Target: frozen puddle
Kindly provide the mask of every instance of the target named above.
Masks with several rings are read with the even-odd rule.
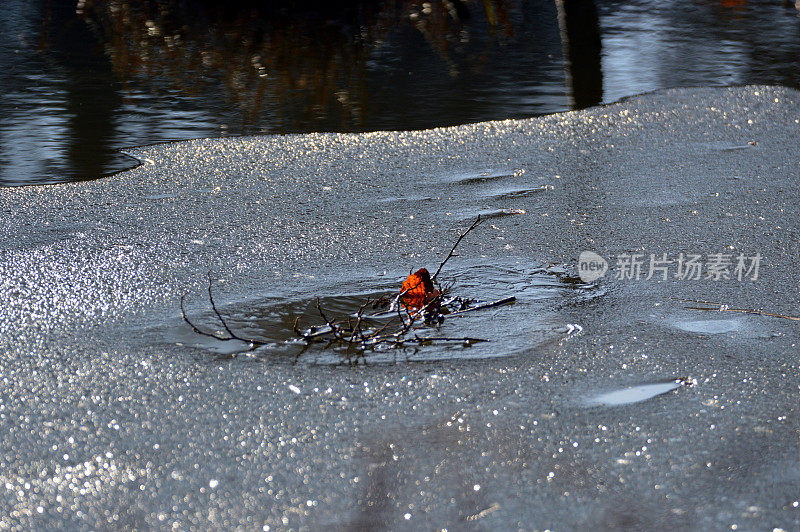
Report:
[[[422,337],[479,338],[484,342],[451,342],[393,348],[381,346],[366,350],[322,337],[318,341],[308,342],[298,339],[295,329],[326,328],[317,306],[317,297],[327,316],[342,324],[354,319],[363,303],[393,297],[402,278],[353,281],[314,287],[299,294],[250,299],[246,297],[226,304],[221,282],[219,294],[215,294],[219,310],[228,325],[241,338],[252,339],[252,343],[224,339],[231,336],[213,312],[206,294],[202,292],[189,296],[186,307],[187,315],[200,330],[215,334],[217,338],[198,333],[180,318],[167,334],[168,341],[226,356],[248,353],[257,358],[278,358],[310,364],[336,364],[356,361],[368,363],[432,360],[488,358],[513,355],[554,338],[570,338],[583,332],[582,325],[569,321],[563,310],[603,294],[602,289],[570,276],[567,270],[553,265],[535,266],[521,264],[493,265],[466,262],[458,269],[451,294],[472,300],[471,307],[515,297],[514,305],[503,305],[461,315],[446,316],[443,323],[436,325],[419,324],[412,329]],[[368,309],[364,327],[378,329],[390,320]]]
[[[730,332],[738,330],[741,326],[741,320],[737,319],[719,319],[717,320],[695,320],[679,321],[674,324],[679,329],[689,332],[707,334],[718,334]]]
[[[681,378],[681,379],[631,386],[597,395],[584,401],[582,405],[591,407],[598,406],[618,406],[638,403],[670,392],[685,385],[692,385],[694,381],[689,379]]]

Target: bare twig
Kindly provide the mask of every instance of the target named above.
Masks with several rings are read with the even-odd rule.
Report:
[[[415,335],[413,337],[405,338],[384,337],[379,339],[371,345],[377,345],[383,343],[389,343],[396,347],[402,347],[407,343],[422,345],[429,345],[437,342],[456,343],[471,344],[475,343],[490,342],[487,339],[471,337],[427,337]]]
[[[299,329],[298,325],[300,317],[301,316],[297,316],[293,324],[293,329],[296,335],[297,335],[304,338],[308,338],[306,334],[302,331]]]
[[[349,342],[353,343],[357,335],[360,337],[361,341],[365,339],[361,329],[361,324],[363,317],[363,313],[365,309],[371,302],[368,298],[363,305],[361,305],[357,313],[357,320],[355,325],[351,336]]]
[[[476,219],[469,228],[468,228],[463,232],[461,234],[452,247],[445,259],[441,262],[433,276],[431,278],[432,281],[436,279],[442,268],[446,263],[454,254],[455,250],[463,238],[476,227],[484,220],[479,214]]]
[[[474,343],[489,342],[489,340],[481,338],[467,337],[423,337],[415,336],[414,341],[417,341],[418,343],[439,342],[451,342]]]
[[[685,307],[688,309],[693,310],[723,312],[734,312],[757,315],[780,318],[796,321],[800,321],[800,317],[793,316],[776,313],[774,313],[752,309],[724,308],[724,304],[721,308],[697,307]]]
[[[793,316],[754,309],[738,308],[731,308],[726,304],[720,304],[701,300],[683,299],[677,299],[678,301],[708,305],[707,307],[690,306],[685,308],[692,310],[724,312],[734,312],[780,318],[795,321],[800,321],[800,317]]]
[[[185,312],[184,305],[184,301],[186,296],[185,294],[180,297],[180,308],[183,319],[194,331],[198,334],[216,339],[222,341],[226,341],[232,339],[230,338],[222,337],[215,334],[204,331],[200,329],[193,323],[189,320]]]
[[[409,289],[404,290],[399,293],[392,299],[390,303],[389,308],[390,311],[396,309],[394,308],[399,308],[400,301],[403,296],[410,290],[414,288],[416,288],[417,284],[415,286]]]
[[[325,335],[330,333],[330,328],[327,326],[313,326],[306,332],[301,331],[298,327],[300,317],[298,316],[294,323],[293,327],[294,331],[298,336],[303,338],[307,340],[311,340]]]
[[[437,305],[441,303],[441,296],[438,296],[419,309],[409,309],[399,305],[393,309],[396,315],[381,326],[368,332],[363,331],[363,322],[371,317],[363,314],[364,310],[370,303],[369,301],[360,307],[356,315],[356,323],[349,329],[344,329],[328,317],[322,308],[321,303],[317,302],[317,308],[321,317],[327,325],[313,328],[306,332],[300,331],[295,324],[295,332],[302,338],[308,341],[330,334],[332,342],[339,342],[365,349],[374,348],[385,343],[398,348],[410,343],[425,345],[436,342],[459,342],[467,344],[490,341],[486,339],[467,337],[427,337],[416,335],[410,336],[413,327],[417,323],[419,318],[428,319],[427,312],[434,312],[434,318],[439,315],[437,311]],[[516,300],[513,296],[447,314],[441,314],[442,318],[477,310],[487,309],[514,302]],[[391,333],[386,330],[399,319],[401,325]]]
[[[229,337],[222,336],[199,329],[196,325],[189,320],[185,312],[184,304],[185,294],[180,298],[180,307],[183,320],[198,334],[221,341],[238,340],[249,344],[251,350],[260,346],[266,345],[266,342],[255,340],[245,338],[233,332],[219,311],[213,298],[212,287],[212,282],[210,272],[209,274],[208,295],[211,306],[214,313],[223,326]]]
[[[400,308],[398,308],[398,314],[403,324],[403,328],[392,335],[398,338],[404,336],[411,328],[415,322],[415,318],[413,314],[410,313],[408,309],[404,309],[406,313],[407,320],[402,316],[402,312]]]
[[[434,311],[438,308],[441,303],[441,293],[432,299],[427,303],[418,309],[413,307],[413,313],[406,307],[406,312],[409,317],[418,316],[422,317],[427,322],[425,313],[428,311]]]
[[[455,284],[455,279],[452,279],[450,282],[445,285],[442,286],[441,290],[441,294],[444,295],[448,294],[452,288]]]
[[[453,312],[446,315],[448,317],[454,316],[462,314],[469,312],[491,308],[515,302],[516,300],[515,296],[511,296],[499,300]]]
[[[210,271],[208,274],[208,293],[209,299],[212,309],[214,313],[222,324],[227,333],[234,339],[240,339],[228,326],[226,322],[218,310],[215,303],[212,292],[212,279]]]
[[[216,316],[230,336],[227,340],[235,339],[247,343],[251,344],[252,348],[258,347],[266,344],[266,342],[245,338],[234,332],[229,326],[217,308],[212,293],[212,279],[209,271],[209,279],[208,290],[209,300],[213,311]]]
[[[396,332],[383,336],[379,336],[376,334],[371,335],[365,343],[362,343],[362,346],[374,346],[383,343],[393,343],[398,346],[398,341],[402,342],[403,337],[407,334],[415,322],[415,318],[405,308],[408,320],[403,317],[401,308],[399,306],[396,310],[399,318],[403,326]]]
[[[388,328],[388,326],[392,324],[394,322],[395,318],[396,317],[392,317],[382,326],[371,333],[367,336],[367,339],[378,336],[381,333]],[[402,315],[401,318],[402,320]]]
[[[324,312],[322,308],[318,297],[317,296],[316,305],[318,312],[322,318],[326,323],[330,329],[331,334],[338,340],[343,342],[347,342],[347,339],[343,335],[341,330],[336,326],[335,322],[328,319]]]

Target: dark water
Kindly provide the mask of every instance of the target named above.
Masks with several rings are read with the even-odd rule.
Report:
[[[774,0],[604,1],[496,0],[424,3],[399,0],[391,2],[274,2],[149,0],[144,2],[37,0],[5,0],[0,19],[0,187],[98,178],[131,167],[135,162],[115,150],[129,146],[209,136],[322,131],[359,131],[426,128],[495,119],[520,118],[589,106],[656,89],[679,86],[763,83],[800,87],[800,17],[791,3]]]

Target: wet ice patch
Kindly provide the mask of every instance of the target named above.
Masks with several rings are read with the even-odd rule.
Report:
[[[708,151],[714,153],[753,149],[758,147],[758,143],[756,141],[749,139],[732,139],[729,141],[715,141],[703,143],[701,144],[707,148],[708,148]]]
[[[500,187],[489,192],[489,197],[497,199],[506,199],[521,198],[539,194],[548,190],[552,190],[552,185],[540,185],[542,186],[530,187]]]
[[[518,177],[524,174],[525,170],[521,168],[508,168],[504,169],[500,169],[477,171],[468,171],[445,175],[441,180],[446,183],[463,184],[470,184],[483,183],[501,180],[509,178]]]
[[[697,197],[691,197],[680,191],[673,188],[665,188],[660,190],[653,188],[645,194],[632,194],[623,200],[631,204],[651,206],[667,206],[689,204],[697,200]]]
[[[378,199],[377,202],[380,203],[390,204],[397,203],[404,203],[411,202],[409,203],[432,202],[437,201],[441,198],[429,196],[415,196],[395,196]]]
[[[682,330],[689,332],[705,334],[719,334],[731,332],[739,330],[742,325],[742,319],[715,319],[711,320],[693,320],[675,321],[674,326]]]
[[[790,320],[779,320],[761,319],[748,314],[711,310],[702,312],[682,313],[664,317],[652,316],[654,322],[661,326],[688,335],[715,335],[736,342],[746,338],[768,339],[785,334],[793,334],[794,326]]]
[[[524,209],[500,208],[498,209],[488,209],[477,211],[467,211],[461,214],[458,220],[462,222],[473,220],[479,215],[482,219],[489,219],[518,215],[527,213]]]
[[[690,383],[688,379],[677,379],[673,380],[651,383],[630,386],[602,393],[591,397],[583,401],[583,405],[591,407],[600,406],[620,406],[642,402],[670,392]]]

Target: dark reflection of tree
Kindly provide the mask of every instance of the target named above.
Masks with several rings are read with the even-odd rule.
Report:
[[[202,96],[224,87],[228,106],[238,109],[242,123],[229,125],[237,132],[257,131],[267,121],[269,131],[360,130],[365,128],[364,112],[370,98],[366,78],[374,54],[383,46],[388,35],[397,29],[412,28],[422,36],[438,58],[452,74],[482,69],[485,56],[459,54],[471,37],[464,23],[479,14],[486,20],[487,32],[503,38],[514,34],[505,0],[433,0],[427,3],[401,0],[381,2],[259,2],[236,0],[227,2],[163,0],[146,0],[139,2],[89,0],[81,9],[82,16],[93,25],[118,76],[124,82],[135,80],[151,83],[153,91],[176,90],[182,94]]]
[[[674,85],[718,83],[735,84],[774,84],[800,88],[800,21],[795,10],[778,2],[763,0],[718,0],[697,3],[690,10],[665,10],[663,14],[667,24],[675,28],[692,27],[701,28],[701,38],[676,40],[671,56],[675,59],[665,59],[659,67],[664,77],[680,77]]]
[[[557,0],[562,39],[569,75],[569,81],[573,109],[584,109],[602,103],[603,91],[601,57],[601,41],[598,12],[593,0]]]
[[[674,7],[678,4],[643,0],[630,1],[596,0],[604,33],[604,57],[624,57],[626,69],[615,71],[613,62],[607,65],[604,75],[606,98],[615,98],[661,88],[687,86],[758,84],[774,84],[800,88],[800,20],[794,8],[772,0],[707,0],[682,3],[680,10]],[[612,39],[606,37],[625,37]]]
[[[93,178],[108,172],[109,168],[130,166],[129,162],[114,150],[113,140],[115,136],[115,116],[121,104],[116,80],[108,62],[102,55],[97,53],[95,40],[85,23],[74,16],[74,3],[54,1],[45,4],[40,47],[46,50],[49,58],[57,63],[62,79],[65,98],[63,112],[69,132],[64,150],[65,160],[58,165],[67,168],[69,173],[79,178]]]

